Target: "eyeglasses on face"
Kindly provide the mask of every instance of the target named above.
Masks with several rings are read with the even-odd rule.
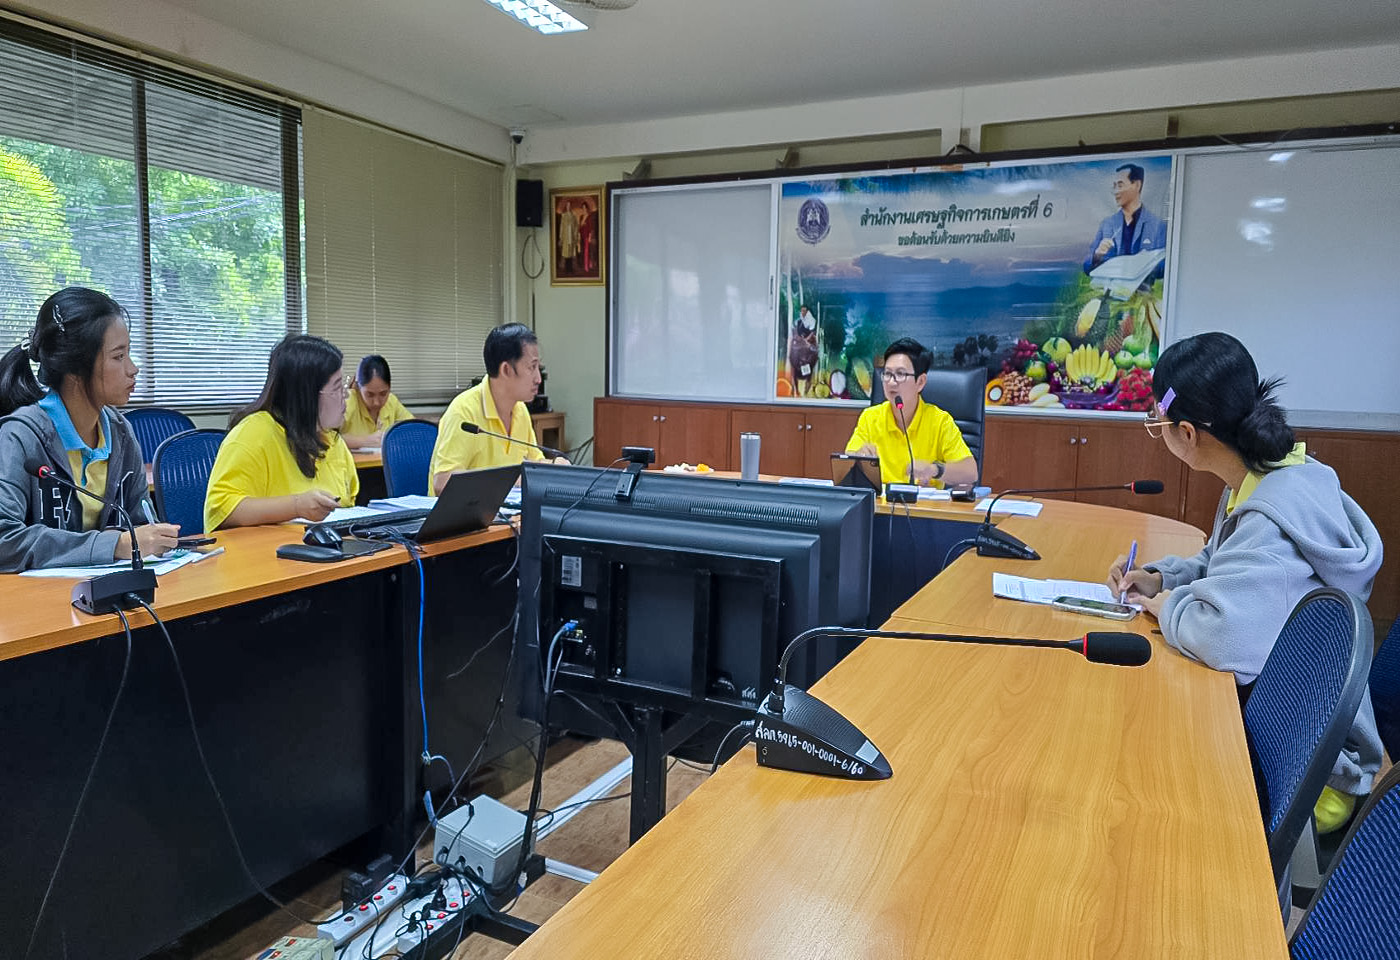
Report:
[[[909,371],[884,369],[881,373],[882,380],[886,383],[897,385],[915,377],[914,373]]]

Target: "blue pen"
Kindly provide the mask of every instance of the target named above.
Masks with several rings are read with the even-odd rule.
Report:
[[[1135,539],[1131,545],[1123,573],[1124,582],[1126,579],[1127,575],[1134,567],[1138,544]],[[1125,603],[1127,590],[1126,585],[1120,593],[1120,603]]]
[[[147,500],[143,498],[140,502],[141,508],[149,524],[155,524],[157,521]]]

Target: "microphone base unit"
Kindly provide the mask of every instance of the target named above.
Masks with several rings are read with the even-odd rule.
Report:
[[[979,530],[974,540],[978,556],[1031,560],[1041,560],[1040,554],[1019,539],[995,527],[985,524]]]
[[[861,731],[832,708],[800,688],[785,684],[782,712],[771,712],[767,700],[758,708],[753,736],[759,765],[768,767],[855,780],[882,780],[891,777],[892,771],[888,760]]]
[[[139,607],[138,603],[128,595],[134,595],[148,603],[153,603],[156,585],[156,573],[148,568],[128,570],[122,570],[81,581],[74,586],[71,597],[72,606],[83,612],[91,614],[102,614]]]
[[[913,484],[892,482],[885,485],[885,499],[887,503],[903,503],[908,504],[917,503],[919,487]]]

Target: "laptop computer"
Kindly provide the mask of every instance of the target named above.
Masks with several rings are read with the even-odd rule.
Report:
[[[832,480],[835,485],[875,490],[877,493],[883,490],[879,457],[850,453],[833,453],[831,455],[831,470]]]
[[[344,522],[346,529],[341,532],[369,539],[408,539],[422,544],[484,529],[494,522],[508,494],[521,475],[520,464],[453,473],[431,509],[424,515],[419,511],[390,512],[380,517],[366,517]]]

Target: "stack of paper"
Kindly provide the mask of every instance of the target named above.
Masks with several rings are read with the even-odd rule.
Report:
[[[1003,499],[996,502],[992,510],[993,513],[1003,513],[1022,516],[1037,517],[1042,510],[1043,504],[1039,502]],[[985,498],[977,504],[976,509],[985,512],[991,502],[991,498]]]
[[[1025,578],[1002,573],[993,572],[993,596],[1026,602],[1049,605],[1058,597],[1065,596],[1115,603],[1119,601],[1105,584],[1070,580]],[[1135,608],[1141,610],[1141,606],[1134,604]]]

